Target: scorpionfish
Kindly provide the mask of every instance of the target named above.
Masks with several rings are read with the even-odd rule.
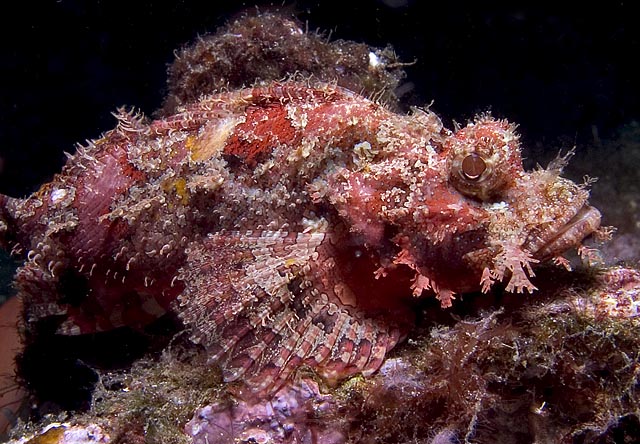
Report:
[[[577,184],[560,176],[565,157],[530,172],[523,169],[519,139],[513,124],[485,115],[452,132],[430,109],[415,109],[406,116],[337,85],[290,80],[210,95],[177,110],[175,115],[152,121],[134,112],[119,112],[117,127],[72,154],[61,172],[27,199],[0,197],[0,242],[6,248],[26,258],[14,282],[25,306],[24,321],[26,336],[34,335],[44,322],[58,334],[84,334],[123,326],[142,327],[168,311],[178,314],[194,342],[205,347],[211,362],[221,366],[226,381],[241,380],[259,392],[286,381],[299,366],[309,366],[333,381],[359,372],[367,376],[378,369],[389,350],[405,337],[412,324],[411,300],[433,294],[445,308],[462,292],[489,291],[497,282],[511,292],[534,291],[534,265],[549,259],[563,260],[560,255],[600,228],[600,212],[589,205],[586,184]]]

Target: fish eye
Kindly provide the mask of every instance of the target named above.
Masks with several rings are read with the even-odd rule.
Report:
[[[487,168],[486,162],[484,160],[479,154],[473,153],[468,155],[462,160],[460,168],[461,173],[467,180],[476,181],[480,178]]]
[[[456,155],[452,160],[449,179],[456,189],[466,195],[482,200],[487,200],[496,193],[501,184],[502,180],[500,172],[496,170],[496,156],[489,157],[482,153],[470,150],[465,150]]]
[[[504,188],[515,176],[514,172],[503,158],[503,151],[494,149],[488,144],[483,149],[464,149],[454,155],[451,160],[449,174],[449,181],[459,192],[482,201],[487,201],[498,197]]]
[[[502,198],[505,192],[524,171],[521,162],[519,141],[513,126],[506,121],[493,119],[481,116],[474,122],[452,134],[444,143],[444,147],[448,152],[448,165],[449,183],[458,191],[466,196],[485,202]]]

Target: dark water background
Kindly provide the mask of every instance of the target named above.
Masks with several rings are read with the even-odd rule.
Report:
[[[567,138],[579,145],[590,143],[595,135],[606,138],[621,125],[640,117],[640,100],[638,58],[640,51],[639,16],[630,2],[597,2],[595,6],[539,8],[505,7],[482,8],[478,2],[444,4],[414,0],[363,0],[357,1],[309,1],[285,2],[257,2],[264,11],[274,6],[295,14],[311,28],[332,31],[332,38],[351,39],[381,46],[391,43],[403,61],[417,61],[407,69],[410,92],[404,98],[408,104],[426,104],[434,100],[433,108],[447,120],[466,121],[477,112],[490,109],[496,115],[517,122],[528,146],[550,144],[556,152],[559,138]],[[37,2],[13,2],[14,12],[3,11],[4,24],[0,28],[0,192],[17,196],[27,194],[58,171],[64,160],[63,151],[73,151],[74,143],[97,137],[116,123],[110,112],[123,105],[136,106],[148,115],[160,105],[163,95],[166,65],[172,61],[174,49],[215,28],[247,8],[254,9],[255,2],[125,1],[62,0]]]

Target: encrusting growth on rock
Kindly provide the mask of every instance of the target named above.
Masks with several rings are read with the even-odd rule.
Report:
[[[201,37],[194,43],[177,52],[176,59],[169,69],[168,93],[161,111],[162,116],[173,114],[179,106],[198,101],[201,96],[226,89],[231,90],[244,87],[256,80],[281,80],[294,74],[301,78],[312,77],[320,81],[333,82],[354,92],[374,96],[394,109],[398,107],[398,99],[394,92],[405,74],[401,68],[407,64],[400,62],[391,48],[373,48],[364,44],[343,40],[329,41],[322,34],[305,32],[299,22],[274,14],[266,13],[256,16],[248,16],[230,23],[213,34]]]

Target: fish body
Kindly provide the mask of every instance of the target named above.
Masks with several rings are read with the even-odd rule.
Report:
[[[533,291],[533,265],[558,256],[598,229],[601,214],[589,205],[586,187],[560,177],[563,159],[529,173],[523,170],[518,137],[512,124],[483,115],[457,131],[449,131],[431,110],[414,109],[409,115],[398,114],[373,101],[333,84],[287,81],[211,95],[178,110],[175,115],[153,121],[131,113],[119,112],[117,127],[71,154],[61,173],[26,199],[1,197],[0,236],[5,247],[25,256],[25,264],[18,270],[15,285],[24,301],[26,334],[36,334],[43,324],[60,334],[79,334],[107,330],[120,326],[142,327],[167,311],[177,312],[196,343],[204,345],[212,361],[221,364],[229,381],[241,378],[261,391],[287,379],[296,368],[307,364],[333,380],[356,373],[370,374],[380,366],[386,353],[404,337],[412,324],[411,300],[423,295],[434,294],[445,308],[462,292],[487,291],[497,282],[505,282],[507,291]]]

